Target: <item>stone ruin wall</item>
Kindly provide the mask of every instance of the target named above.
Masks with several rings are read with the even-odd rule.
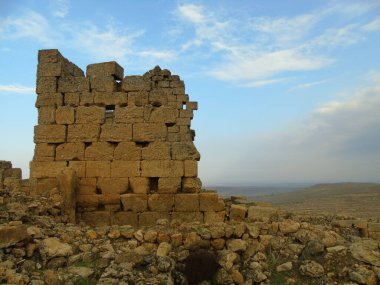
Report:
[[[35,151],[33,160],[30,164],[30,182],[32,194],[45,195],[58,187],[61,192],[68,191],[59,188],[58,177],[67,169],[72,169],[76,176],[75,191],[76,220],[94,224],[128,224],[142,226],[154,224],[161,218],[206,222],[223,221],[225,216],[224,202],[215,192],[201,191],[201,182],[198,176],[197,166],[200,156],[193,142],[196,133],[190,128],[194,110],[197,110],[197,102],[191,102],[185,91],[184,83],[178,75],[172,75],[168,69],[161,70],[158,66],[141,76],[124,76],[124,69],[115,62],[109,62],[87,65],[86,76],[82,70],[62,56],[58,50],[40,50],[38,54],[37,83],[36,91],[37,95],[38,123],[34,130]]]

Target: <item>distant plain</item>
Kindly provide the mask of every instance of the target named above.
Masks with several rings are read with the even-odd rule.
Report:
[[[276,207],[281,209],[299,212],[324,213],[335,214],[373,220],[380,220],[380,184],[372,183],[334,183],[330,184],[318,184],[307,187],[300,185],[290,185],[271,187],[214,187],[223,196],[239,195],[248,197],[251,201],[261,201],[270,202]]]

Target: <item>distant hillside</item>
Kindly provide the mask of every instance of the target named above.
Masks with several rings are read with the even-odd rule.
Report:
[[[318,184],[310,187],[303,190],[273,195],[249,196],[253,200],[270,202],[283,209],[304,211],[323,212],[327,212],[358,217],[380,219],[380,184],[372,183],[335,183],[331,184]]]
[[[302,190],[311,185],[309,184],[286,184],[288,185],[256,186],[251,186],[247,187],[247,186],[242,187],[236,186],[233,187],[229,186],[219,186],[205,187],[208,189],[216,189],[220,195],[225,196],[238,195],[250,197],[252,196],[271,195],[296,191]]]

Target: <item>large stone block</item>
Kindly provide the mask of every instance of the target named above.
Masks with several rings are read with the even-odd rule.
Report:
[[[135,123],[137,124],[133,124],[133,141],[140,142],[166,141],[167,132],[167,128],[165,124],[155,123]]]
[[[89,208],[93,209],[98,207],[99,203],[99,196],[101,195],[96,194],[92,194],[90,195],[77,195],[77,206],[81,208]]]
[[[65,106],[60,106],[62,107],[58,107],[55,113],[55,122],[58,124],[73,124],[74,122],[75,110],[73,107]]]
[[[172,219],[176,219],[181,221],[184,222],[189,223],[196,222],[203,223],[204,220],[203,213],[198,211],[196,212],[173,212],[171,216]]]
[[[57,188],[58,186],[58,182],[56,178],[56,177],[45,178],[41,178],[33,179],[31,176],[31,180],[33,180],[32,185],[33,183],[32,188],[33,186],[35,193],[33,194],[42,195],[49,195],[52,189]]]
[[[123,212],[118,212],[114,213],[111,217],[111,224],[114,225],[130,225],[134,227],[137,227],[138,225],[138,217],[137,213],[131,212],[121,211]]]
[[[125,161],[113,160],[111,166],[111,177],[133,177],[140,176],[140,161]]]
[[[54,161],[40,162],[36,162],[32,161],[31,163],[30,161],[30,172],[31,170],[30,177],[33,178],[39,178],[56,177],[65,167],[66,169],[66,162],[64,161],[60,161],[58,162]]]
[[[147,194],[131,194],[127,193],[129,194],[124,194],[120,196],[122,205],[124,211],[143,212],[147,210],[148,203],[147,202],[148,199]]]
[[[34,142],[37,143],[62,143],[66,141],[66,126],[62,125],[39,125],[34,127]]]
[[[174,195],[172,194],[150,194],[148,198],[148,207],[150,211],[164,212],[168,212],[172,210],[174,203]]]
[[[152,226],[156,225],[157,221],[160,219],[170,219],[170,214],[167,212],[143,212],[139,214],[139,224],[138,222],[139,227],[148,226]]]
[[[156,90],[151,90],[149,93],[149,104],[156,107],[164,106],[168,104],[168,97],[167,93],[161,90],[154,89]]]
[[[187,177],[197,177],[198,175],[198,162],[193,160],[185,160],[184,163],[184,176]]]
[[[194,143],[190,142],[174,142],[172,145],[172,159],[181,160],[200,160],[200,155],[195,146]]]
[[[158,193],[176,193],[180,191],[181,187],[181,177],[160,177],[158,181]]]
[[[150,82],[141,76],[126,76],[123,80],[122,85],[122,89],[125,91],[148,91],[151,89]]]
[[[185,109],[187,110],[179,110],[179,117],[182,118],[188,118],[192,119],[193,117],[193,111],[191,110]]]
[[[102,160],[107,161],[107,160],[111,161],[113,158],[114,154],[114,150],[115,148],[113,144],[106,142],[95,142],[86,148],[85,153],[85,159],[88,160],[94,160],[92,161],[98,160]]]
[[[90,142],[97,141],[99,136],[100,130],[100,126],[96,124],[74,124],[68,126],[68,134],[67,141],[70,142]]]
[[[70,76],[68,77],[63,77],[59,78],[58,83],[58,92],[66,93],[69,92],[86,92],[90,91],[90,84],[88,79],[83,77],[74,77]]]
[[[129,179],[127,178],[98,178],[97,185],[97,191],[99,191],[104,194],[108,195],[109,194],[122,194],[127,192],[128,191],[129,183]]]
[[[132,125],[130,124],[123,124],[119,123],[121,124],[106,124],[102,125],[101,129],[100,140],[101,141],[117,142],[130,141],[132,140]]]
[[[30,238],[30,237],[27,230],[27,226],[22,224],[20,225],[8,225],[4,224],[6,225],[0,225],[0,249],[6,248],[16,244],[24,240],[26,240]]]
[[[210,224],[212,224],[224,222],[226,214],[226,211],[220,211],[216,212],[212,211],[205,211],[204,214],[204,222]]]
[[[170,160],[171,158],[171,147],[170,143],[166,142],[152,142],[146,147],[142,148],[142,159],[145,160]]]
[[[80,106],[90,106],[94,104],[94,93],[92,92],[81,92],[80,97]]]
[[[126,105],[128,102],[128,93],[124,92],[103,92],[95,91],[94,94],[94,103],[97,104],[105,105],[105,106],[109,105],[113,105],[117,106],[122,105]]]
[[[95,195],[100,193],[97,193],[97,178],[79,178],[78,181],[78,191],[77,195]]]
[[[92,64],[88,65],[86,71],[86,77],[98,78],[107,77],[112,77],[118,80],[122,80],[124,75],[124,69],[118,63],[114,61],[109,61],[111,62],[107,62]]]
[[[62,213],[68,217],[68,222],[73,223],[77,222],[75,216],[76,202],[76,198],[78,186],[78,180],[74,171],[70,168],[66,168],[59,174],[57,178],[58,182],[58,188],[62,196],[63,201],[61,209]]]
[[[116,205],[120,206],[121,201],[120,198],[120,194],[100,194],[99,197],[99,205],[105,205],[103,206],[110,205]],[[109,207],[109,209],[112,209],[114,207]],[[120,209],[119,207],[118,209]]]
[[[78,178],[79,177],[85,177],[86,166],[86,162],[84,161],[69,161],[69,167],[75,171]]]
[[[114,159],[117,160],[141,160],[141,156],[142,148],[138,146],[133,142],[120,142],[115,149],[114,154]]]
[[[56,160],[58,161],[63,160],[67,161],[74,160],[84,160],[84,156],[85,144],[83,143],[77,142],[79,143],[64,143],[57,146],[56,151]]]
[[[46,49],[44,50],[39,50],[38,53],[38,62],[41,63],[55,63],[59,62],[63,60],[63,57],[58,50],[59,49]]]
[[[130,177],[130,188],[132,192],[132,193],[139,194],[144,194],[149,193],[150,187],[149,182],[149,178],[143,177]]]
[[[70,106],[75,107],[79,106],[80,102],[80,93],[76,92],[69,92],[65,93],[64,103],[66,106]]]
[[[268,207],[254,206],[250,206],[248,209],[248,221],[252,222],[257,221],[264,221],[266,222],[270,220],[272,216],[275,216],[277,212],[276,208]]]
[[[146,91],[138,91],[136,92],[128,92],[128,105],[131,106],[137,106],[141,107],[142,106],[146,106],[148,103],[149,93]]]
[[[57,92],[58,78],[56,77],[39,77],[41,78],[37,78],[36,92],[37,94],[46,93],[55,93]],[[37,101],[38,103],[38,98]]]
[[[203,211],[223,211],[224,209],[224,202],[222,198],[221,200],[216,192],[202,192],[199,194],[200,200],[200,210]]]
[[[144,161],[145,160],[141,161],[141,176],[146,177],[178,177],[183,176],[183,165],[182,161],[166,160],[160,160]]]
[[[54,160],[55,156],[55,154],[56,144],[40,143],[36,143],[34,152],[34,156],[33,160],[37,161],[41,161]]]
[[[38,124],[54,124],[55,122],[55,107],[48,106],[46,107],[42,107],[38,108]]]
[[[199,194],[176,194],[175,197],[175,211],[178,212],[198,212],[199,210]]]
[[[199,192],[202,186],[202,184],[199,178],[190,178],[186,177],[182,179],[182,191],[186,193],[195,193]]]
[[[101,78],[90,78],[90,86],[92,91],[101,92],[112,92],[117,91],[117,83],[114,79],[113,77],[105,77]]]
[[[90,107],[83,106],[79,106],[76,111],[76,123],[79,124],[100,124],[104,123],[105,119],[105,108],[96,106],[88,106]]]
[[[186,102],[186,109],[191,110],[198,110],[198,102]]]
[[[138,107],[133,105],[131,106],[124,107],[116,106],[115,111],[115,122],[120,123],[138,123],[144,122],[144,107]]]
[[[245,205],[233,204],[230,209],[230,220],[233,221],[237,221],[239,222],[244,221],[247,213],[247,208]]]
[[[110,177],[111,175],[111,165],[110,161],[86,161],[86,177]]]
[[[150,122],[157,123],[175,123],[178,116],[178,110],[172,107],[166,106],[162,106],[153,109],[150,115]]]
[[[93,226],[99,226],[97,227],[110,225],[111,219],[111,213],[107,211],[96,211],[92,212],[82,212],[79,218],[79,221],[81,221],[88,225]]]

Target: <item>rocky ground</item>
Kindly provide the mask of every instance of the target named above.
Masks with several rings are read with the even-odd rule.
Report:
[[[256,222],[233,222],[214,224],[181,223],[177,221],[158,220],[155,227],[137,229],[129,226],[117,226],[94,228],[84,225],[65,224],[61,216],[59,196],[53,195],[48,199],[37,199],[27,196],[20,192],[13,192],[2,189],[0,193],[0,284],[203,284],[379,284],[380,276],[380,263],[379,242],[362,236],[366,235],[356,227],[338,227],[334,221],[343,217],[319,215],[300,215],[284,212]]]

